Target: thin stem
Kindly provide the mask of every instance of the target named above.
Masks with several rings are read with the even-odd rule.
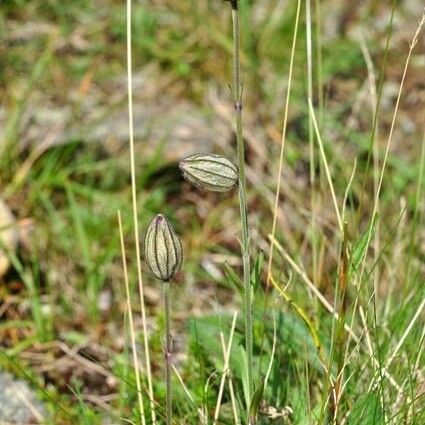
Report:
[[[289,255],[280,243],[269,234],[269,238],[283,257],[307,285],[312,293],[333,316],[337,320],[339,320],[339,315],[334,308],[317,288],[316,284],[311,281],[306,274],[303,267],[297,264]],[[353,327],[354,315],[350,324],[345,323],[344,328],[350,337],[346,344],[349,344],[350,338],[358,345],[362,339],[354,332]],[[384,375],[395,389],[400,392],[401,388],[390,373],[384,369]],[[375,366],[380,364],[372,352],[371,357],[372,362]],[[358,297],[355,300],[354,311],[356,308]]]
[[[322,159],[331,194],[337,218],[339,231],[343,234],[343,224],[341,216],[339,209],[334,187],[326,155],[324,149],[323,142],[319,130],[316,117],[314,111],[311,99],[308,99],[309,108],[313,122],[314,127],[316,134],[317,142],[319,146],[319,149]]]
[[[121,249],[122,258],[126,293],[127,307],[129,320],[131,341],[132,348],[133,362],[135,371],[138,401],[142,424],[145,424],[145,419],[142,388],[141,383],[139,360],[137,352],[136,343],[135,329],[132,311],[131,299],[130,292],[126,258],[126,252],[123,231],[122,220],[120,211],[118,211],[118,219]]]
[[[230,354],[232,346],[235,327],[238,314],[237,312],[234,312],[229,339],[227,347],[225,343],[223,334],[224,333],[220,332],[220,336],[223,352],[224,364],[223,373],[221,379],[217,401],[215,411],[213,425],[216,425],[218,421],[220,412],[221,403],[223,395],[225,382],[227,376],[230,372],[230,367],[229,362],[230,358]]]
[[[239,174],[239,198],[240,212],[242,227],[242,251],[243,271],[244,293],[245,336],[247,360],[248,386],[248,404],[247,408],[249,413],[249,405],[251,401],[251,396],[253,392],[253,347],[252,324],[252,304],[251,293],[249,241],[246,190],[245,163],[245,150],[242,126],[242,96],[240,70],[240,28],[238,4],[236,0],[231,0],[232,11],[233,37],[234,50],[233,59],[234,85],[233,89],[236,125],[237,150]]]
[[[134,234],[136,249],[136,256],[138,283],[142,320],[146,369],[148,384],[148,390],[150,402],[152,424],[156,425],[156,419],[151,368],[146,321],[146,315],[144,299],[144,290],[141,261],[138,221],[137,195],[136,186],[135,158],[134,137],[133,103],[132,76],[132,33],[131,28],[132,4],[131,0],[127,0],[127,72],[128,94],[129,126],[130,157],[131,179],[132,206]],[[142,424],[146,424],[143,411]]]
[[[316,186],[315,169],[316,171],[314,144],[314,133],[313,122],[310,110],[309,111],[308,125],[309,143],[310,173],[311,201],[311,212],[312,216],[311,225],[312,268],[313,281],[318,281],[318,270],[317,266],[318,260],[318,245],[316,215],[317,217],[316,199],[315,184]],[[313,89],[313,64],[312,41],[312,29],[311,6],[311,0],[306,0],[306,41],[307,63],[308,99],[314,100]]]
[[[318,87],[317,92],[319,115],[319,121],[321,125],[323,118],[324,102],[324,92],[323,88],[324,86],[323,82],[322,49],[322,30],[321,25],[322,21],[321,0],[315,0],[315,5],[316,35],[316,40],[317,48],[316,46],[317,54],[316,60],[317,76],[317,85]]]
[[[279,210],[279,202],[281,193],[281,185],[283,169],[284,165],[286,140],[288,120],[294,65],[299,23],[301,4],[301,0],[298,0],[292,43],[289,68],[285,103],[284,108],[284,112],[279,159],[279,163],[277,175],[276,188],[274,197],[273,214],[272,227],[271,234],[273,239],[275,237],[277,229],[277,222]],[[270,244],[270,248],[267,269],[266,285],[264,301],[264,311],[263,320],[265,320],[268,310],[270,281],[274,256],[274,244]],[[264,335],[261,341],[261,354],[263,353]]]
[[[166,335],[165,358],[165,368],[166,390],[166,424],[171,425],[172,421],[172,403],[171,380],[171,364],[172,346],[172,342],[170,328],[170,310],[169,289],[170,285],[169,282],[164,282],[163,285],[164,305],[165,315],[165,331]]]
[[[293,36],[288,77],[288,82],[286,96],[281,142],[281,147],[279,157],[279,165],[273,211],[272,236],[274,238],[276,234],[277,224],[277,219],[279,207],[280,192],[284,160],[284,156],[286,141],[287,128],[289,112],[289,108],[293,74],[294,62],[299,22],[301,2],[302,1],[298,0],[297,7],[296,17]],[[268,289],[270,283],[271,271],[274,255],[274,245],[271,243],[267,271],[267,275],[266,288]]]
[[[200,424],[203,425],[208,425],[208,422],[202,408],[198,407],[197,404],[194,399],[186,385],[181,375],[178,371],[174,364],[171,363],[172,370],[173,370],[175,374],[187,397],[190,401],[197,409],[199,416]]]

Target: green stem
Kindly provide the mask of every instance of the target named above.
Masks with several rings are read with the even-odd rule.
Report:
[[[166,425],[171,425],[172,421],[172,403],[171,380],[171,366],[172,344],[170,328],[170,310],[169,289],[170,285],[169,282],[164,282],[163,285],[164,302],[165,318],[165,331],[166,335],[165,358],[165,368],[166,390]]]
[[[232,11],[233,33],[234,52],[233,59],[234,85],[234,90],[233,88],[236,125],[237,150],[239,174],[239,199],[242,228],[242,249],[243,271],[244,293],[245,334],[246,344],[248,381],[249,385],[248,398],[249,402],[247,408],[249,413],[249,406],[253,392],[253,347],[252,324],[252,304],[251,293],[249,241],[246,190],[245,163],[245,150],[242,126],[242,96],[240,70],[240,32],[239,13],[237,0],[231,0]]]

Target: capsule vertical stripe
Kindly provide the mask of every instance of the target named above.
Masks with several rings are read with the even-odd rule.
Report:
[[[180,268],[183,260],[183,251],[181,241],[168,220],[162,214],[158,214],[151,222],[147,230],[145,240],[145,258],[153,274],[160,280],[167,281],[173,277]]]
[[[225,192],[230,190],[238,183],[238,169],[230,160],[223,156],[212,154],[206,155],[195,155],[181,161],[179,165],[185,179],[197,187],[206,190],[217,192]]]

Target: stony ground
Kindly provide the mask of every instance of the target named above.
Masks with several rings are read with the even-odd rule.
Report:
[[[18,151],[13,161],[0,161],[0,232],[9,249],[0,248],[0,348],[11,357],[0,361],[0,387],[0,421],[28,421],[47,412],[40,399],[52,409],[62,404],[75,418],[87,417],[90,424],[117,413],[129,417],[134,395],[125,384],[130,379],[125,354],[129,344],[123,331],[125,306],[116,219],[117,208],[124,212],[128,258],[133,258],[131,230],[125,55],[125,16],[122,2],[112,1],[12,1],[0,6],[0,80],[0,143],[15,141]],[[233,310],[240,300],[226,279],[224,264],[240,267],[237,231],[238,212],[234,196],[222,197],[197,193],[182,181],[175,166],[178,160],[197,151],[217,151],[232,157],[234,148],[231,95],[228,89],[231,47],[228,15],[220,2],[198,0],[195,14],[191,3],[178,0],[139,1],[135,9],[134,76],[134,111],[141,228],[157,211],[166,211],[178,225],[189,253],[175,294],[176,362],[189,379],[196,360],[191,350],[196,343],[188,330],[189,318]],[[365,167],[371,124],[371,77],[379,81],[391,11],[388,2],[344,2],[333,0],[323,2],[323,98],[326,114],[321,126],[337,188],[337,197],[341,202],[356,157],[360,175]],[[252,239],[257,251],[267,253],[272,214],[294,11],[289,1],[260,0],[252,3],[251,38],[245,37],[243,61],[245,96],[244,122],[247,151]],[[424,227],[410,228],[423,138],[425,42],[422,35],[412,58],[394,133],[388,173],[384,183],[382,209],[384,247],[396,240],[397,250],[383,253],[381,300],[386,303],[388,288],[399,288],[407,268],[399,258],[414,238],[412,264],[423,268]],[[286,165],[282,176],[281,207],[278,216],[278,237],[303,265],[310,277],[315,275],[308,229],[311,216],[305,70],[305,37],[303,29],[298,44],[289,119]],[[408,47],[424,6],[422,0],[403,0],[396,12],[382,88],[382,110],[378,125],[377,148],[384,150]],[[332,301],[335,263],[338,257],[332,201],[323,174],[317,188],[320,203],[320,290]],[[152,363],[159,383],[162,363],[160,289],[147,278],[148,327],[153,349]],[[365,227],[372,203],[373,175],[354,182],[348,214],[361,204],[360,217],[352,229],[352,243]],[[299,300],[309,313],[316,313],[311,297],[301,292]],[[275,270],[293,279],[287,264],[278,258]],[[73,423],[58,408],[54,425]],[[374,76],[368,71],[367,55],[371,54]],[[391,335],[391,320],[383,330]],[[31,372],[32,380],[21,373],[23,369]],[[206,319],[205,334],[212,328]],[[303,284],[297,280],[295,294]],[[285,352],[285,361],[294,354]],[[397,300],[405,297],[396,291]],[[160,383],[157,392],[164,394]]]

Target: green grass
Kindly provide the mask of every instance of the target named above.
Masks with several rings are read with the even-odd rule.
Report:
[[[248,155],[248,201],[250,216],[254,297],[254,388],[261,388],[274,350],[273,364],[263,394],[258,423],[327,424],[334,409],[329,375],[335,376],[343,369],[337,424],[423,424],[425,404],[423,392],[423,312],[418,314],[408,334],[404,334],[425,298],[423,262],[425,155],[423,125],[416,112],[425,105],[412,96],[420,90],[420,48],[414,51],[408,70],[384,178],[375,225],[371,227],[376,176],[382,164],[394,106],[384,89],[374,142],[379,163],[370,158],[373,117],[367,78],[368,73],[360,44],[351,35],[328,35],[328,2],[321,4],[322,25],[316,26],[317,3],[313,1],[313,105],[340,212],[346,190],[345,233],[341,236],[315,132],[314,140],[314,186],[310,187],[309,120],[307,93],[305,12],[303,3],[295,57],[276,239],[288,255],[275,248],[272,275],[287,297],[265,287],[283,111],[296,8],[292,1],[285,10],[272,8],[277,2],[241,1],[242,63]],[[140,347],[142,340],[132,222],[129,156],[126,144],[109,151],[105,144],[87,143],[87,127],[79,125],[86,113],[84,101],[92,96],[104,112],[100,120],[107,120],[125,97],[125,92],[115,104],[115,78],[125,76],[125,4],[111,0],[103,3],[15,0],[0,7],[0,54],[4,60],[0,69],[0,113],[1,126],[0,195],[17,216],[23,234],[19,251],[10,255],[12,268],[0,281],[0,366],[27,380],[47,406],[46,424],[85,424],[139,422],[136,381],[132,364],[116,212],[122,210],[137,336]],[[179,176],[176,164],[165,161],[166,140],[147,156],[143,148],[153,140],[137,140],[136,168],[140,230],[160,211],[169,217],[185,243],[185,269],[171,289],[176,356],[173,360],[191,396],[173,376],[175,424],[198,424],[200,409],[212,421],[224,365],[220,332],[227,344],[234,310],[240,310],[239,220],[236,193],[218,196],[195,192]],[[231,96],[226,86],[231,80],[231,20],[226,2],[164,0],[153,4],[133,2],[133,46],[134,74],[148,66],[155,67],[159,87],[204,109],[210,92],[218,88],[220,99],[232,113]],[[378,94],[380,81],[399,84],[408,48],[423,10],[410,17],[399,4],[394,11],[399,26],[390,28],[391,5],[384,5],[387,25],[365,34],[374,66]],[[26,169],[22,168],[33,150],[16,146],[28,136],[27,114],[49,100],[59,112],[69,107],[74,131],[60,130],[69,137],[64,145],[50,147]],[[158,417],[164,421],[163,339],[164,317],[160,301],[160,289],[144,268],[150,349]],[[241,423],[245,423],[247,385],[243,318],[239,313],[230,358],[230,373]],[[360,338],[358,343],[343,330],[342,320],[335,320],[306,284],[306,276]],[[229,386],[225,383],[219,424],[234,424]],[[216,150],[232,156],[235,148],[218,133]],[[57,345],[63,343],[82,357],[70,358]],[[389,360],[388,374],[404,390],[399,394],[383,371]],[[221,106],[208,101],[207,114],[218,115]],[[376,10],[368,16],[368,22],[383,19]],[[413,121],[413,130],[403,130],[407,117]],[[347,191],[355,159],[358,165],[351,185]],[[46,370],[42,369],[54,359],[63,361]],[[150,419],[148,398],[144,396],[146,417]],[[346,301],[341,302],[341,289],[345,283]],[[49,30],[31,32],[31,25]],[[314,337],[318,339],[323,353],[318,352]],[[397,33],[407,30],[402,43]],[[48,137],[53,130],[47,127],[42,134]],[[360,108],[353,110],[362,93]],[[266,413],[278,416],[273,422]],[[147,395],[146,376],[142,384]]]

